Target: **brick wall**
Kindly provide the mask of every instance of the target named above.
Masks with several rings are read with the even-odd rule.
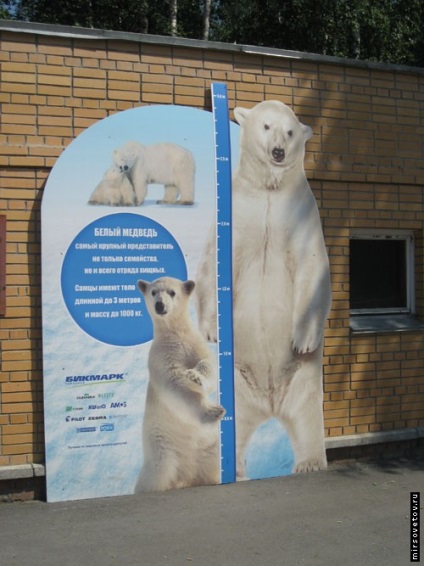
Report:
[[[58,156],[81,131],[110,114],[145,104],[178,104],[210,109],[210,82],[225,81],[228,85],[231,110],[235,105],[250,106],[265,99],[278,99],[292,106],[300,119],[313,127],[314,135],[307,147],[306,170],[319,205],[331,263],[334,300],[325,340],[325,424],[328,437],[419,427],[424,425],[424,333],[415,332],[352,336],[349,327],[349,236],[353,228],[411,229],[416,235],[416,274],[418,315],[424,315],[423,260],[423,222],[424,72],[420,70],[333,60],[272,50],[268,54],[262,49],[90,30],[71,30],[65,28],[0,22],[0,214],[7,216],[6,315],[0,319],[1,361],[0,386],[0,467],[44,461],[43,427],[40,256],[40,205],[45,181]]]

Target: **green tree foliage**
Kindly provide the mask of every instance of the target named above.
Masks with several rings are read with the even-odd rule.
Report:
[[[350,58],[355,58],[395,63],[416,64],[424,64],[419,52],[419,46],[423,39],[424,31],[422,23],[424,8],[424,0],[321,0],[238,0],[226,1],[222,0],[216,7],[219,24],[214,27],[211,38],[226,41],[317,53]]]
[[[18,20],[114,30],[165,35],[171,35],[171,0],[24,0],[5,0],[0,3],[0,17],[9,17]],[[200,38],[202,31],[202,8],[203,2],[194,2],[190,0],[178,0],[178,17],[177,34],[186,37]]]
[[[10,0],[1,4],[8,5],[8,12],[14,19],[28,21],[86,27],[93,27],[126,31],[145,31],[148,0],[58,0],[54,1],[48,0]]]
[[[424,66],[424,0],[210,0],[209,39],[219,41],[310,52],[343,57]],[[0,0],[0,17],[10,17],[21,20],[165,35],[175,34],[180,36],[199,39],[204,37],[204,23],[203,18],[206,0],[177,0],[177,29],[173,31],[171,25],[172,0],[55,0]]]

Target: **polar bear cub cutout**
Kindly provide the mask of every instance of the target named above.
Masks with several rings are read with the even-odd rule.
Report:
[[[152,145],[143,145],[134,141],[130,141],[123,146],[115,150],[113,156],[114,163],[123,173],[127,174],[135,190],[135,205],[142,205],[146,197],[148,184],[153,183],[163,184],[165,188],[164,198],[157,204],[174,204],[191,205],[194,201],[195,167],[194,157],[190,151],[178,145],[170,143],[160,143]]]
[[[233,178],[233,294],[237,470],[238,478],[245,478],[245,451],[252,434],[262,422],[276,416],[290,436],[295,459],[294,472],[323,469],[327,465],[324,440],[322,363],[324,330],[331,303],[329,264],[317,206],[304,172],[305,144],[312,134],[310,127],[301,124],[289,106],[277,101],[264,101],[251,109],[237,108],[233,112],[240,126],[240,161]],[[212,230],[199,265],[196,282],[199,329],[208,340],[216,340],[216,305],[215,234]]]
[[[223,407],[208,400],[208,393],[216,388],[216,371],[214,361],[207,344],[191,321],[188,310],[189,298],[194,288],[194,282],[165,277],[150,283],[140,280],[138,286],[145,299],[147,308],[153,322],[154,336],[148,357],[149,377],[143,426],[143,465],[135,491],[161,491],[175,488],[220,483],[219,433],[218,422],[225,413]]]
[[[123,206],[133,206],[135,197],[133,186],[126,175],[118,167],[113,166],[106,171],[103,178],[97,186],[90,197],[89,204],[100,205]]]

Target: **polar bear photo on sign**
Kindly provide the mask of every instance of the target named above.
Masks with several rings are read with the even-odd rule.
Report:
[[[218,424],[226,412],[222,406],[209,400],[209,393],[216,391],[217,379],[215,361],[206,342],[191,320],[189,312],[189,300],[195,286],[193,280],[183,281],[170,277],[164,277],[151,282],[139,280],[138,287],[144,297],[154,328],[154,338],[150,348],[148,362],[149,376],[143,425],[143,465],[135,491],[163,491],[169,489],[220,483],[219,435]]]
[[[135,191],[135,205],[142,205],[146,197],[148,185],[153,183],[165,185],[165,193],[163,199],[159,200],[157,204],[169,204],[192,205],[194,201],[195,171],[195,162],[192,152],[177,144],[164,142],[150,145],[145,145],[135,141],[130,141],[113,151],[113,157],[114,165],[127,175]]]
[[[98,205],[125,206],[133,206],[135,197],[133,186],[126,175],[117,166],[111,166],[105,173],[102,179],[96,187],[90,197],[89,204]]]
[[[289,107],[278,101],[263,101],[251,109],[236,107],[233,114],[240,126],[240,161],[233,177],[232,223],[233,251],[233,295],[237,478],[246,478],[245,459],[248,442],[259,425],[273,417],[279,420],[289,435],[294,454],[294,473],[322,469],[327,465],[324,440],[322,363],[324,330],[331,303],[331,290],[329,264],[317,205],[304,172],[305,143],[313,136],[311,128],[301,123]],[[217,341],[216,280],[216,234],[211,230],[196,275],[196,293],[199,328],[206,339]]]

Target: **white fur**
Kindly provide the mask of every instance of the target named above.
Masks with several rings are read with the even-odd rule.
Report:
[[[152,183],[164,184],[165,188],[165,196],[157,204],[180,204],[189,205],[194,203],[195,161],[190,151],[178,145],[170,143],[160,143],[152,145],[145,145],[132,141],[115,150],[113,156],[114,164],[127,174],[134,188],[136,197],[136,204],[140,205],[144,202],[147,192],[147,184]]]
[[[188,313],[189,297],[194,287],[194,281],[183,282],[173,278],[165,277],[150,283],[143,281],[138,282],[154,325],[154,337],[149,354],[149,377],[143,426],[143,464],[136,491],[161,491],[173,488],[220,483],[219,434],[218,422],[226,412],[222,407],[209,401],[208,395],[216,386],[216,370],[213,358],[206,342],[192,323]]]
[[[97,186],[90,197],[89,204],[120,206],[133,206],[135,196],[133,187],[127,176],[118,167],[113,166],[106,171],[103,178]]]
[[[295,472],[325,468],[326,464],[323,417],[322,362],[324,328],[331,302],[329,264],[316,203],[306,178],[303,167],[305,144],[312,134],[311,128],[300,123],[290,108],[276,100],[259,103],[251,110],[236,107],[234,114],[241,127],[240,162],[233,179],[233,293],[237,456],[237,475],[245,477],[245,449],[254,430],[271,417],[277,417],[289,433],[295,457]],[[199,326],[206,339],[216,340],[216,310],[215,299],[216,277],[214,253],[216,233],[212,229],[198,272],[196,283]]]

